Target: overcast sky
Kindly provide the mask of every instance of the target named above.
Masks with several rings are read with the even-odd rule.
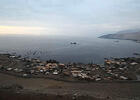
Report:
[[[138,29],[140,26],[140,0],[0,0],[0,34],[39,34],[44,35],[42,34],[65,35],[69,34],[74,35],[84,35],[88,34],[93,35],[97,34],[114,32],[122,30],[133,29]]]

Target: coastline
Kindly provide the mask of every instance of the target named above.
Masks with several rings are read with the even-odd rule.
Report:
[[[138,39],[131,39],[118,37],[114,36],[118,34],[116,34],[106,34],[108,35],[103,35],[97,38],[107,39],[111,39],[124,40],[128,40],[138,43],[140,43],[140,40]]]
[[[134,58],[136,57],[130,58],[131,57],[125,58],[119,58],[105,59],[104,64],[105,65],[93,64],[92,63],[90,64],[75,63],[65,64],[61,63],[55,60],[51,60],[44,62],[43,60],[43,62],[38,59],[29,59],[13,56],[15,55],[5,54],[0,54],[0,72],[2,73],[11,75],[24,78],[46,78],[60,81],[73,82],[87,82],[106,81],[140,81],[138,80],[137,79],[137,74],[140,74],[140,67],[139,69],[140,61],[139,63],[140,58]]]

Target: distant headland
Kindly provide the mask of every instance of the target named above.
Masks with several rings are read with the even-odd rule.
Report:
[[[114,34],[109,34],[100,36],[99,38],[104,38],[111,39],[115,39],[128,40],[134,40],[132,41],[140,42],[140,30],[128,30],[124,31],[121,31]]]

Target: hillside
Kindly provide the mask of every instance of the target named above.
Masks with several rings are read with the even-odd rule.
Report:
[[[114,39],[118,39],[129,40],[140,41],[140,31],[122,31],[118,32],[114,34],[109,34],[101,36],[98,38],[103,38]]]

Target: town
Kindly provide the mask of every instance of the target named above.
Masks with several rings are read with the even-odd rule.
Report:
[[[58,61],[52,60],[45,61],[41,61],[38,59],[29,59],[8,54],[0,54],[0,72],[3,73],[7,74],[21,77],[26,78],[46,78],[58,80],[62,81],[75,82],[83,82],[106,81],[113,81],[130,80],[137,81],[139,80],[140,72],[140,58],[131,57],[127,58],[119,58],[105,59],[104,64],[100,65],[99,64],[95,64],[89,63],[91,64],[74,63],[70,63],[66,64],[60,63]]]

